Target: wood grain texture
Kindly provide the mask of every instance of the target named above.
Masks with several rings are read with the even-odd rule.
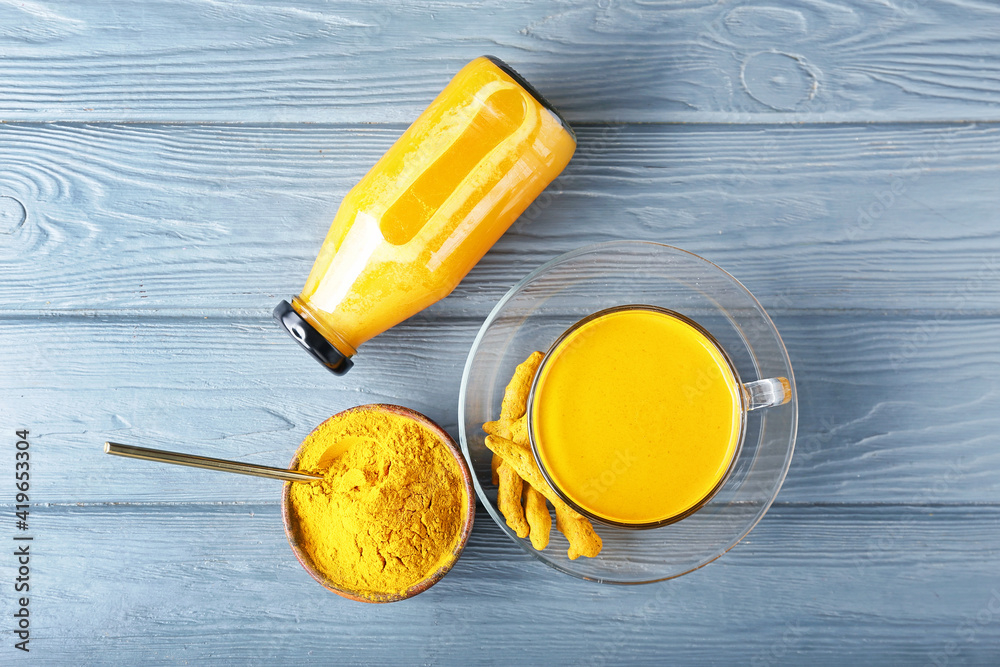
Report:
[[[32,429],[32,653],[20,655],[3,624],[0,664],[507,664],[994,665],[1000,645],[1000,428],[1000,209],[997,205],[1000,124],[1000,6],[981,0],[795,0],[376,2],[171,0],[157,3],[0,0],[0,442],[18,427]],[[801,416],[796,454],[777,503],[749,537],[714,564],[661,586],[613,587],[578,581],[542,566],[508,539],[482,510],[465,556],[440,584],[411,601],[376,607],[341,600],[316,585],[294,561],[281,530],[277,482],[111,458],[100,451],[105,438],[282,466],[309,429],[339,409],[367,402],[398,402],[428,414],[457,436],[456,407],[463,363],[481,320],[511,284],[550,257],[587,243],[629,238],[671,243],[706,256],[740,278],[776,318],[797,375]],[[310,360],[269,318],[274,303],[299,291],[340,200],[465,62],[485,52],[504,58],[546,94],[578,127],[579,149],[571,165],[449,298],[366,344],[349,376],[336,379]],[[0,497],[5,540],[14,532],[9,483]],[[0,556],[0,581],[11,584],[13,559]]]
[[[904,309],[997,312],[1000,295],[1000,215],[996,202],[1000,125],[942,125],[759,127],[608,126],[580,128],[580,150],[567,169],[499,242],[451,297],[429,311],[438,316],[483,316],[512,284],[550,257],[591,242],[630,238],[667,242],[706,256],[739,277],[769,309]],[[402,128],[349,126],[7,125],[0,127],[0,204],[6,202],[7,234],[0,235],[0,312],[262,316],[280,299],[299,292],[342,196],[396,139]]]
[[[0,120],[115,120],[262,122],[410,122],[465,62],[486,52],[507,59],[575,121],[664,122],[764,122],[922,120],[997,120],[1000,116],[1000,10],[992,3],[974,0],[924,1],[794,0],[778,3],[711,2],[651,3],[627,0],[566,3],[558,0],[443,4],[426,0],[362,2],[235,3],[195,0],[135,4],[124,0],[83,4],[65,0],[41,4],[6,0],[0,4],[0,50],[5,81],[0,96]]]
[[[361,350],[354,370],[339,379],[312,362],[271,320],[137,319],[57,318],[42,320],[7,320],[0,329],[0,348],[18,351],[0,358],[0,376],[11,378],[14,386],[0,389],[0,423],[32,428],[39,445],[39,492],[46,502],[114,502],[273,501],[279,490],[274,482],[113,458],[101,453],[103,441],[110,440],[273,465],[286,465],[304,435],[329,416],[352,405],[382,402],[401,404],[427,414],[458,438],[456,419],[460,377],[479,322],[415,320],[385,333]],[[1000,472],[995,444],[1000,425],[1000,356],[995,347],[1000,325],[995,318],[928,319],[857,314],[817,315],[807,313],[777,317],[796,373],[801,413],[797,449],[779,499],[786,502],[931,503],[992,503],[1000,499]]]
[[[642,587],[603,586],[570,578],[545,567],[517,548],[481,512],[466,551],[451,573],[428,592],[400,603],[377,607],[340,599],[316,585],[298,565],[287,546],[276,505],[51,506],[37,511],[49,537],[35,544],[39,587],[32,600],[36,633],[30,662],[48,664],[300,664],[306,662],[441,664],[517,661],[521,664],[621,664],[705,663],[845,665],[929,664],[938,652],[949,651],[950,664],[989,664],[1000,641],[1000,593],[995,564],[1000,544],[1000,513],[995,506],[974,508],[775,506],[750,537],[707,568],[670,582]]]

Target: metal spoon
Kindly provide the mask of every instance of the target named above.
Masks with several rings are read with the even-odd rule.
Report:
[[[110,454],[126,457],[221,471],[282,480],[292,482],[321,480],[324,476],[320,474],[285,469],[234,461],[128,445],[105,441],[104,452]]]

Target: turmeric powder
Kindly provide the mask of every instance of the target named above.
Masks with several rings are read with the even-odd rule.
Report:
[[[324,472],[324,479],[309,483],[292,483],[288,496],[292,528],[299,549],[307,560],[340,589],[367,600],[381,601],[401,598],[406,591],[448,565],[457,557],[461,535],[469,514],[467,493],[457,461],[436,432],[418,420],[373,406],[337,414],[314,430],[298,448],[298,469]],[[339,454],[338,443],[347,443],[347,450]],[[336,457],[329,461],[331,447]]]

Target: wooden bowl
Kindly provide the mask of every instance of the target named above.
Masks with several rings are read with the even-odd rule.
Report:
[[[439,443],[447,447],[459,468],[464,490],[465,518],[456,544],[447,562],[401,594],[385,595],[375,595],[350,589],[337,582],[318,569],[299,543],[299,539],[294,529],[290,503],[291,482],[285,482],[282,492],[282,517],[286,535],[293,552],[301,565],[314,579],[326,588],[348,599],[371,603],[393,602],[412,597],[428,589],[436,583],[451,569],[463,550],[471,533],[475,514],[475,498],[471,474],[465,459],[456,443],[446,431],[428,417],[408,408],[389,404],[368,404],[354,407],[333,415],[328,421],[359,411],[392,413],[418,422],[437,435]],[[296,452],[288,468],[298,469],[299,451]]]

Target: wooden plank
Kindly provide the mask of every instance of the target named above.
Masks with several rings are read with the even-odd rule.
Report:
[[[377,607],[339,599],[309,579],[287,547],[276,505],[89,506],[55,506],[38,509],[39,532],[32,546],[32,661],[62,664],[109,660],[117,664],[233,662],[243,664],[356,663],[470,664],[503,656],[523,664],[615,664],[619,662],[689,664],[931,664],[944,651],[950,665],[991,663],[1000,637],[997,555],[1000,549],[998,507],[853,507],[775,506],[745,541],[711,565],[668,583],[620,588],[576,580],[533,561],[481,513],[466,551],[452,572],[433,588],[410,601]],[[7,650],[8,663],[21,658]]]
[[[1000,125],[943,125],[759,127],[613,126],[580,128],[580,151],[566,171],[502,239],[451,297],[430,311],[437,316],[483,316],[511,285],[544,260],[590,242],[632,238],[672,243],[708,257],[737,275],[771,309],[906,309],[996,312],[1000,291],[1000,213],[996,206],[996,155],[1000,153]],[[401,128],[313,126],[7,125],[0,133],[0,312],[264,316],[280,298],[299,292],[342,196],[396,139]]]
[[[780,3],[525,0],[445,3],[430,0],[264,3],[175,0],[155,4],[0,1],[0,429],[32,429],[32,654],[4,648],[0,663],[93,664],[513,663],[524,664],[995,664],[1000,640],[998,411],[1000,229],[996,198],[1000,124],[1000,6],[980,0],[786,0]],[[668,584],[618,588],[577,581],[546,568],[520,549],[481,511],[466,555],[442,583],[412,601],[377,608],[341,600],[314,584],[291,557],[281,527],[275,482],[112,458],[99,450],[105,438],[281,465],[310,428],[342,407],[381,400],[416,407],[457,435],[456,406],[463,363],[481,320],[509,286],[540,263],[580,244],[626,238],[664,241],[701,253],[739,276],[773,314],[796,368],[801,412],[797,452],[777,503],[751,535],[716,563]],[[579,127],[580,150],[567,171],[449,298],[364,346],[350,375],[336,379],[310,360],[269,320],[271,306],[300,288],[339,200],[464,62],[482,52],[502,56],[540,87]],[[12,556],[0,568],[10,583]],[[11,518],[12,496],[0,501]]]
[[[465,62],[486,52],[505,58],[577,122],[802,122],[912,120],[997,120],[1000,116],[1000,14],[994,3],[967,0],[937,3],[897,0],[875,3],[860,0],[793,0],[767,5],[726,2],[680,3],[509,1],[439,3],[426,0],[327,3],[316,0],[289,6],[243,2],[227,3],[185,0],[138,6],[125,0],[89,4],[62,0],[43,4],[8,1],[0,5],[0,56],[3,60],[4,84],[0,97],[0,120],[100,120],[278,122],[410,122]]]
[[[0,430],[31,429],[37,445],[38,499],[45,502],[273,501],[279,489],[274,482],[107,457],[100,449],[109,440],[275,465],[286,465],[299,441],[326,417],[352,405],[385,402],[405,405],[429,415],[457,437],[456,409],[463,364],[480,323],[469,320],[441,322],[419,318],[382,335],[363,348],[348,376],[334,377],[313,361],[270,320],[131,319],[57,318],[6,321],[0,327],[0,348],[14,353],[0,355]],[[796,374],[801,412],[798,445],[780,499],[788,502],[993,503],[1000,488],[1000,469],[994,463],[1000,426],[1000,395],[992,378],[1000,377],[1000,319],[899,317],[847,312],[836,314],[783,314],[775,320],[787,344]]]

